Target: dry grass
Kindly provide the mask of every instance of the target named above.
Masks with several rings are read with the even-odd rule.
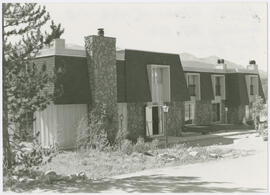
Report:
[[[115,175],[118,175],[126,173],[130,173],[146,169],[158,168],[162,167],[179,165],[207,161],[217,159],[222,159],[222,157],[233,158],[245,155],[249,153],[238,150],[226,149],[216,146],[194,147],[187,147],[181,143],[170,148],[164,149],[158,149],[150,152],[154,156],[150,156],[134,152],[130,156],[117,151],[105,152],[100,152],[95,150],[91,150],[82,152],[63,152],[58,155],[48,164],[39,169],[43,171],[52,170],[61,175],[69,175],[78,173],[82,171],[86,174],[89,179],[99,179]],[[163,157],[165,153],[168,157]]]

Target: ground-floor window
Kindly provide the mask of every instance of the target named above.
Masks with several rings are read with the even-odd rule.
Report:
[[[192,122],[194,119],[195,103],[191,102],[185,102],[185,124],[192,124]]]

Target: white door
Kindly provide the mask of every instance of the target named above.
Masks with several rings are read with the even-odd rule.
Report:
[[[151,136],[153,135],[152,122],[152,107],[148,106],[150,107],[146,107],[146,134],[147,136]]]

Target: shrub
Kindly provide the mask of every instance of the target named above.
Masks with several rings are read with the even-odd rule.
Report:
[[[158,148],[159,144],[159,140],[158,139],[154,139],[153,141],[149,143],[150,145],[150,149],[152,150],[156,150]]]
[[[120,149],[122,153],[129,155],[133,152],[133,146],[131,141],[126,139],[124,141],[123,139],[122,145]]]
[[[121,148],[123,144],[123,143],[125,140],[127,135],[127,131],[124,129],[119,129],[117,133],[115,141],[116,147],[118,147],[121,151]]]
[[[53,157],[57,154],[57,147],[43,148],[38,144],[34,142],[33,144],[27,143],[21,143],[21,149],[16,152],[15,159],[15,164],[17,165],[21,165],[22,170],[23,169],[27,169],[30,168],[34,166],[38,166],[42,164],[46,164],[46,163],[51,161]]]
[[[77,149],[96,149],[100,151],[105,149],[105,148],[109,146],[108,135],[106,129],[106,106],[103,104],[97,104],[91,111],[88,118],[86,117],[82,118],[78,125],[77,130]]]
[[[140,137],[137,139],[136,145],[135,143],[134,147],[134,151],[138,152],[139,153],[143,153],[148,151],[149,149],[150,151],[150,147],[149,144],[148,144],[144,142],[144,138]]]

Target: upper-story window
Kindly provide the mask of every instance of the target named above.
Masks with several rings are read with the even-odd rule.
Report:
[[[246,75],[246,81],[249,97],[250,100],[253,101],[255,97],[255,96],[259,94],[259,89],[258,91],[259,85],[258,81],[259,83],[258,76],[256,75]]]
[[[217,96],[221,96],[221,77],[216,77],[215,88],[215,95]]]
[[[255,77],[251,77],[250,80],[250,95],[254,95],[254,88],[256,84],[255,85],[256,81],[256,78]]]
[[[170,77],[170,66],[168,65],[148,65],[147,70],[148,68],[148,74],[150,86],[151,94],[152,98],[152,102],[156,103],[169,102],[170,102]]]
[[[189,94],[193,99],[195,98],[196,100],[200,100],[200,74],[198,73],[186,73],[186,77],[187,85],[189,93]]]
[[[215,99],[218,98],[225,99],[225,76],[223,75],[212,75],[212,80],[213,90],[215,98]]]

